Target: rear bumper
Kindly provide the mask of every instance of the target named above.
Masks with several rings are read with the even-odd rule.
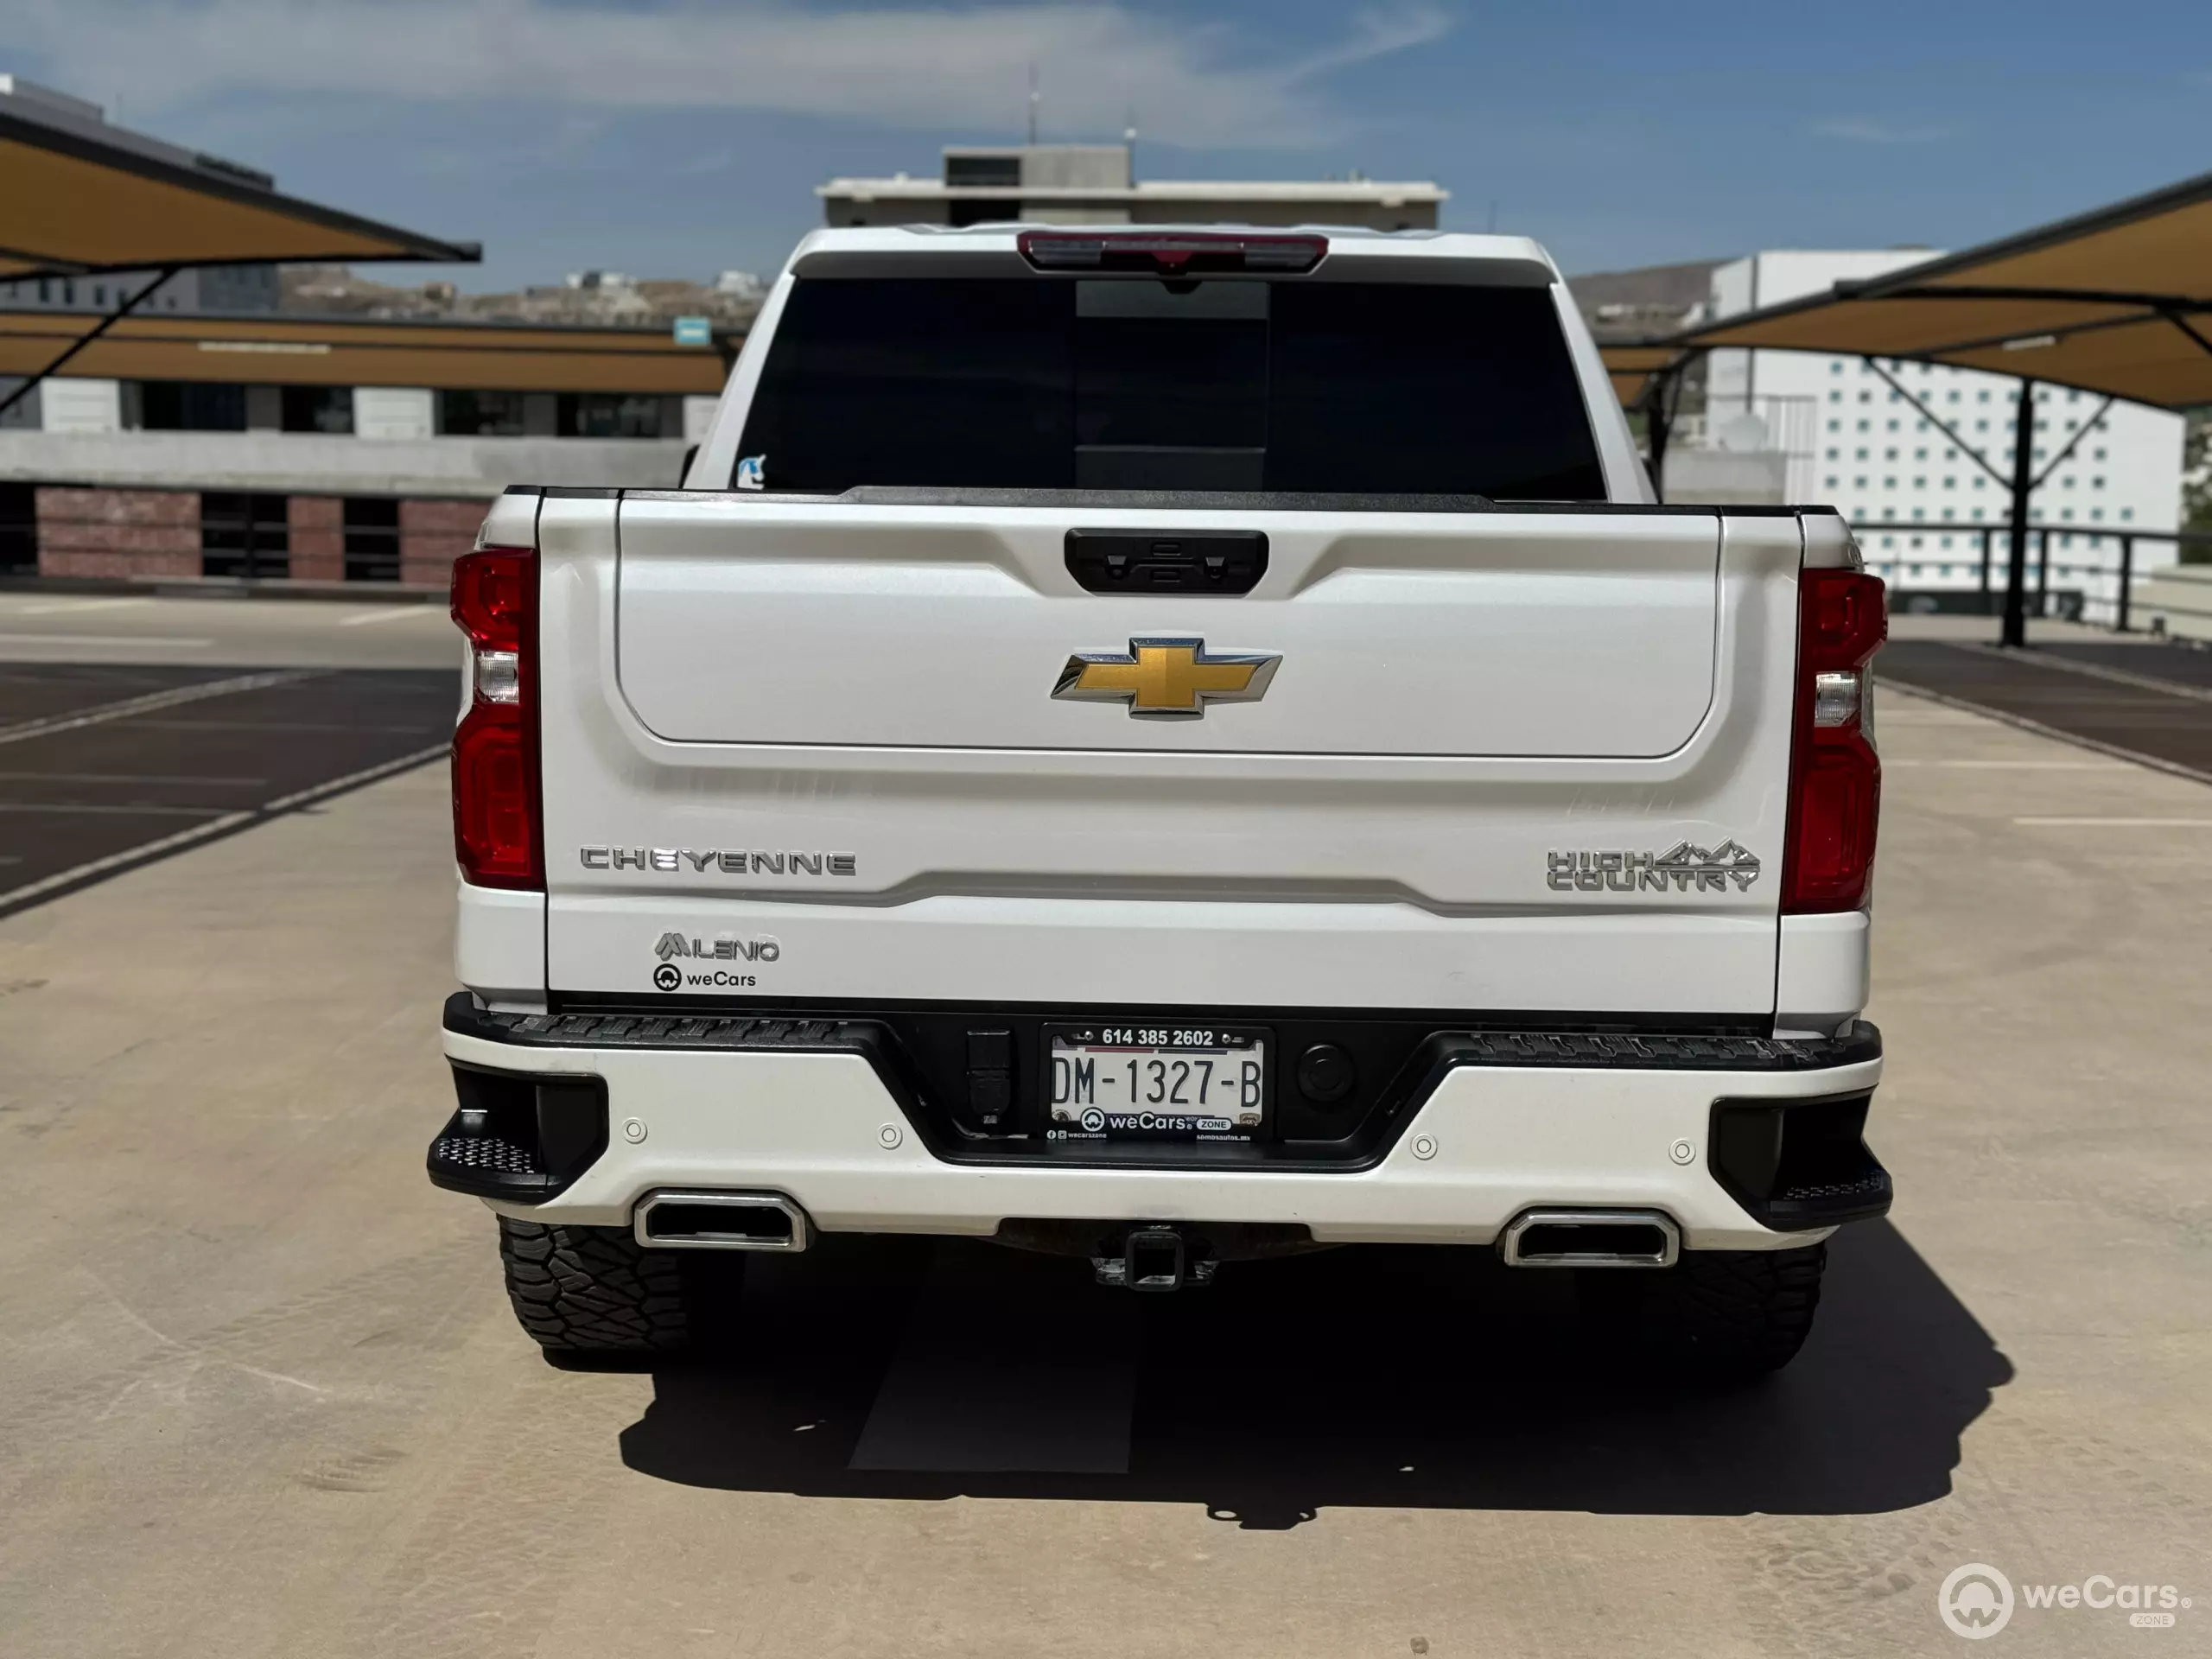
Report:
[[[1886,1210],[1889,1182],[1868,1154],[1857,1170],[1793,1168],[1783,1126],[1818,1122],[1831,1142],[1840,1122],[1849,1141],[1881,1069],[1879,1035],[1863,1023],[1843,1039],[1783,1043],[1752,1038],[1562,1039],[1553,1033],[1438,1033],[1431,1064],[1381,1140],[1358,1160],[1328,1165],[1282,1157],[1206,1161],[1157,1148],[1110,1161],[1068,1146],[977,1151],[945,1135],[853,1021],[764,1022],[719,1016],[653,1022],[671,1029],[642,1038],[635,1018],[485,1015],[461,995],[448,1005],[444,1048],[459,1074],[531,1090],[563,1147],[559,1167],[531,1169],[527,1147],[490,1156],[457,1115],[431,1151],[433,1181],[484,1197],[503,1213],[588,1225],[629,1227],[638,1201],[658,1189],[762,1191],[789,1196],[822,1230],[991,1235],[1009,1219],[1213,1222],[1304,1225],[1316,1241],[1486,1243],[1530,1206],[1655,1208],[1675,1218],[1688,1249],[1758,1249],[1809,1243],[1834,1224]],[[603,1086],[604,1122],[597,1136],[576,1116]]]

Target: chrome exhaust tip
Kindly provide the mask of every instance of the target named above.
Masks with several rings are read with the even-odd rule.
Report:
[[[1519,1214],[1500,1236],[1499,1247],[1506,1266],[1516,1268],[1662,1268],[1675,1264],[1681,1251],[1681,1230],[1672,1217],[1656,1210],[1610,1209],[1531,1209]]]
[[[799,1252],[810,1247],[815,1231],[807,1213],[789,1197],[772,1192],[731,1191],[655,1191],[639,1201],[633,1213],[633,1234],[639,1245],[652,1248]]]

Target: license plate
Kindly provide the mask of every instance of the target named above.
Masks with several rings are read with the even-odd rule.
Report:
[[[1046,1027],[1045,1091],[1053,1139],[1164,1138],[1208,1141],[1249,1141],[1262,1127],[1270,1098],[1267,1031],[1255,1027],[1102,1023]]]

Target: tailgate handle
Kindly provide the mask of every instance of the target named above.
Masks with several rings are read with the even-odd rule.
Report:
[[[1268,540],[1264,532],[1229,531],[1140,531],[1070,529],[1065,535],[1065,567],[1085,591],[1098,594],[1166,593],[1231,595],[1249,594],[1268,568]]]

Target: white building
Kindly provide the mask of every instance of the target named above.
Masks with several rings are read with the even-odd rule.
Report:
[[[1852,519],[1872,569],[1889,582],[1901,609],[1972,607],[1980,587],[1985,535],[1993,549],[1992,590],[2003,591],[2018,380],[1980,372],[1885,360],[1879,365],[1926,413],[1861,359],[1788,352],[1715,351],[1709,359],[1706,426],[1709,442],[1783,452],[1789,500],[1834,504]],[[2079,594],[2089,620],[2112,620],[2123,534],[2177,528],[2184,421],[2178,416],[2118,401],[2101,414],[2101,397],[2045,385],[2037,388],[2031,464],[2038,475],[2070,445],[2072,451],[2031,499],[2031,523],[2051,526],[2048,584],[2054,607]],[[1715,269],[1710,305],[1716,318],[1824,292],[1839,280],[1869,278],[1939,257],[1933,250],[1762,252]],[[2144,538],[2133,543],[2134,568],[2140,573],[2174,563],[2173,543]],[[2030,539],[2030,592],[2042,584],[2039,537]],[[1956,442],[1927,416],[1930,411],[1956,435]]]

